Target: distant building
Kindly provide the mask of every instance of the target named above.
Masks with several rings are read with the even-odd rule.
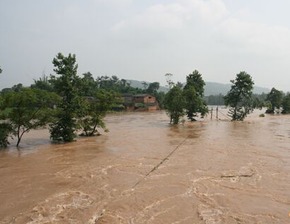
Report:
[[[122,96],[123,100],[123,104],[124,106],[127,111],[154,111],[159,109],[159,105],[155,97],[149,94],[139,94],[135,95],[129,94],[123,94]]]

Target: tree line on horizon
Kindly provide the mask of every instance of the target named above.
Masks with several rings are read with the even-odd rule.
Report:
[[[172,124],[178,124],[181,117],[186,116],[191,121],[195,121],[197,116],[202,117],[208,113],[208,104],[204,95],[204,89],[205,83],[197,69],[187,76],[185,84],[171,82],[172,74],[168,73],[166,75],[169,91],[166,93],[158,91],[160,86],[158,82],[148,83],[143,83],[144,89],[132,87],[129,82],[116,76],[100,76],[95,79],[89,71],[79,76],[77,70],[76,56],[72,54],[65,56],[59,52],[52,62],[54,66],[55,75],[44,76],[35,81],[30,87],[23,87],[22,83],[3,89],[0,93],[0,149],[9,146],[9,137],[15,137],[17,141],[16,146],[18,147],[24,134],[33,129],[49,126],[50,137],[53,142],[70,142],[75,140],[77,134],[84,136],[93,136],[99,133],[98,128],[107,131],[104,118],[109,111],[122,109],[121,94],[150,94],[155,96],[161,108],[166,110]],[[246,116],[256,108],[267,106],[267,113],[275,113],[282,109],[282,113],[290,113],[290,95],[273,88],[269,94],[253,95],[252,91],[254,83],[251,76],[245,72],[239,72],[235,80],[231,80],[232,86],[227,95],[212,96],[222,103],[230,108],[229,115],[233,120],[244,120]]]

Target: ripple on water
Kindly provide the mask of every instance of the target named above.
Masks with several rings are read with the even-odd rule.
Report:
[[[206,224],[229,223],[237,224],[244,223],[289,223],[290,187],[290,158],[289,143],[290,117],[267,116],[263,119],[257,116],[262,112],[252,114],[247,122],[228,122],[208,119],[198,123],[188,123],[175,127],[168,125],[168,118],[164,112],[156,113],[131,113],[123,116],[115,115],[106,118],[110,132],[90,139],[81,139],[70,144],[58,145],[48,145],[45,141],[41,143],[46,137],[43,132],[38,131],[39,142],[35,138],[34,133],[23,140],[23,146],[18,154],[9,149],[0,153],[0,209],[1,223],[62,223],[139,224],[146,223],[154,224],[165,223],[184,224],[191,223]],[[44,143],[45,147],[40,148]]]

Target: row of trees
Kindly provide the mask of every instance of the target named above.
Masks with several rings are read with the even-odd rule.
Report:
[[[196,70],[189,74],[186,78],[186,83],[184,86],[180,83],[175,84],[169,78],[168,83],[170,87],[169,92],[165,96],[165,100],[164,102],[165,108],[170,117],[170,123],[177,124],[182,116],[186,115],[189,120],[194,121],[196,116],[201,115],[202,118],[208,112],[208,108],[204,100],[204,89],[205,83],[202,78],[202,75]],[[233,120],[243,120],[254,108],[252,97],[252,91],[254,83],[252,80],[251,76],[244,72],[238,73],[236,79],[231,81],[233,85],[228,93],[224,98],[225,105],[230,107],[229,114]],[[167,78],[169,76],[172,74],[167,74]]]
[[[272,114],[276,113],[289,114],[290,112],[290,94],[285,94],[281,91],[278,90],[274,88],[272,88],[266,99],[268,104],[267,106],[268,108],[266,111],[266,113]]]
[[[252,95],[253,105],[254,103],[255,108],[260,108],[265,107],[267,108],[266,113],[271,114],[279,113],[286,114],[290,113],[290,98],[289,94],[290,93],[286,94],[282,91],[275,89],[277,88],[272,88],[270,92],[269,93],[255,94]],[[225,105],[225,96],[221,94],[217,94],[219,95],[215,95],[205,96],[205,102],[209,105]]]
[[[261,108],[265,107],[267,108],[266,113],[269,114],[273,114],[277,113],[288,114],[290,113],[290,94],[288,93],[286,94],[282,91],[277,90],[276,88],[272,88],[270,92],[268,93],[256,94],[252,94],[252,99],[255,108]],[[221,94],[217,95],[215,95],[205,96],[205,100],[206,104],[211,105],[225,105],[225,96]]]
[[[33,129],[48,126],[50,133],[50,138],[56,142],[70,142],[74,140],[77,134],[85,136],[92,136],[99,133],[98,130],[100,128],[107,131],[104,120],[104,118],[109,110],[122,108],[121,95],[123,93],[137,94],[146,93],[154,95],[158,100],[161,106],[164,98],[164,93],[158,92],[159,86],[158,82],[146,84],[143,89],[131,87],[130,83],[123,79],[120,80],[117,76],[100,76],[95,79],[90,72],[84,73],[81,78],[77,73],[78,66],[76,62],[76,56],[71,54],[65,56],[60,53],[53,59],[53,62],[55,75],[45,76],[45,75],[37,80],[29,87],[25,87],[21,84],[14,85],[12,88],[6,88],[1,91],[0,96],[0,147],[7,147],[9,144],[9,137],[18,139],[16,145],[19,146],[23,135]]]
[[[55,74],[49,77],[45,76],[35,81],[31,87],[24,87],[20,84],[2,90],[0,96],[0,147],[6,147],[9,143],[9,137],[17,139],[17,145],[18,147],[24,134],[33,129],[49,125],[50,136],[53,141],[62,142],[69,142],[74,140],[77,132],[88,137],[98,133],[97,127],[106,130],[104,119],[106,113],[117,104],[120,99],[114,88],[124,89],[122,91],[140,91],[132,88],[125,82],[114,77],[110,78],[105,76],[94,80],[91,73],[85,73],[82,78],[77,75],[77,67],[75,55],[70,54],[66,57],[60,53],[53,59],[54,70]]]
[[[268,107],[266,113],[274,113],[278,111],[282,108],[282,113],[290,113],[290,94],[285,95],[284,93],[273,88],[269,94],[253,95],[254,82],[251,76],[245,72],[241,72],[237,74],[235,80],[231,80],[232,85],[230,91],[224,96],[221,95],[204,98],[203,94],[205,84],[200,73],[196,69],[193,73],[188,75],[186,79],[186,83],[184,86],[180,83],[175,84],[169,78],[168,83],[170,87],[169,91],[165,96],[164,106],[168,114],[169,114],[171,123],[177,124],[182,116],[187,115],[188,120],[194,121],[196,116],[200,115],[204,116],[208,111],[206,104],[204,99],[211,99],[221,103],[218,105],[225,105],[229,107],[229,115],[233,121],[234,120],[243,121],[249,113],[251,113],[255,108]],[[172,74],[167,74],[168,78]]]
[[[77,132],[87,136],[98,134],[98,127],[106,130],[104,119],[106,113],[119,104],[120,94],[125,93],[137,94],[138,93],[146,93],[154,95],[158,100],[160,105],[165,108],[170,118],[170,123],[177,124],[185,114],[190,121],[195,121],[198,115],[202,117],[208,113],[208,108],[204,98],[204,89],[205,83],[200,73],[196,70],[187,76],[185,84],[175,83],[171,80],[172,74],[166,74],[169,90],[166,94],[162,92],[158,92],[159,86],[158,82],[148,84],[144,82],[144,89],[132,88],[127,81],[114,76],[110,77],[106,76],[102,76],[94,79],[92,74],[88,72],[81,77],[77,76],[77,67],[75,55],[70,54],[66,57],[60,53],[53,60],[54,69],[55,75],[45,76],[34,82],[29,88],[25,88],[20,84],[16,85],[11,88],[1,90],[0,98],[0,147],[5,147],[9,144],[8,140],[9,136],[17,138],[17,146],[19,145],[23,135],[33,129],[49,125],[50,136],[53,141],[62,142],[69,142],[74,140]],[[252,91],[254,83],[250,75],[245,72],[241,72],[237,75],[235,80],[231,80],[232,86],[230,90],[226,96],[222,98],[225,105],[230,107],[229,114],[233,120],[243,120],[254,108],[263,106],[266,99],[268,107],[267,113],[273,113],[283,107],[283,113],[290,113],[290,95],[285,95],[280,91],[273,88],[269,94],[265,97],[264,101],[257,97],[253,97]],[[222,96],[219,96],[220,101]]]

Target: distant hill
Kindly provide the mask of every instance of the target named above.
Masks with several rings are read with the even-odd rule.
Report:
[[[206,82],[205,89],[205,96],[216,95],[222,94],[223,95],[227,94],[231,87],[231,84],[225,84],[213,82]],[[144,89],[143,83],[144,81],[131,80],[127,80],[131,85],[132,87]],[[268,93],[271,91],[267,88],[266,88],[255,86],[253,92],[253,93],[257,94]],[[162,86],[161,85],[159,91],[162,92],[167,92],[169,88]],[[148,84],[151,82],[145,82]]]
[[[227,94],[227,92],[231,89],[231,85],[233,84],[225,84],[213,82],[206,82],[205,89],[205,96],[214,95],[222,94],[223,95]],[[268,93],[271,91],[267,88],[262,87],[254,86],[253,93],[257,94]]]

